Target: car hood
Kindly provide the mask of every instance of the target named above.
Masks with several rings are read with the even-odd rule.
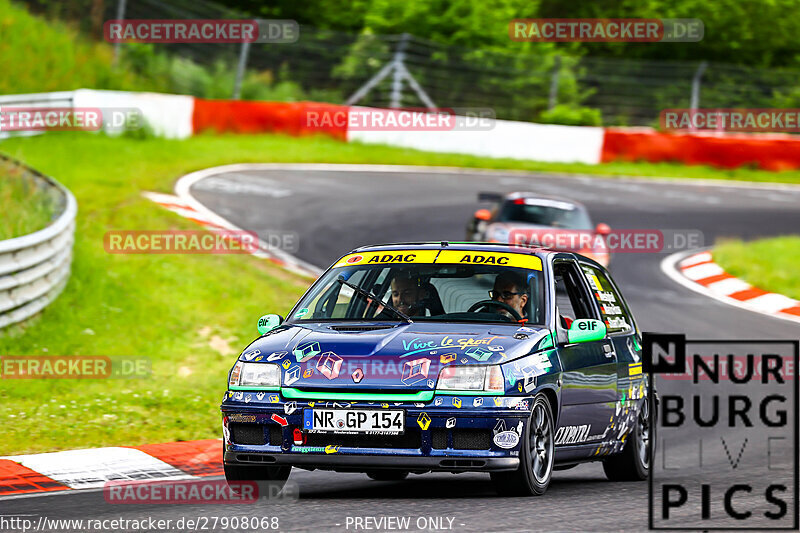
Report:
[[[282,366],[282,386],[312,389],[337,389],[346,388],[423,390],[433,388],[441,367],[457,365],[487,365],[507,362],[531,353],[549,332],[546,328],[496,324],[452,324],[416,322],[412,324],[373,324],[340,322],[285,325],[254,341],[240,356],[241,361],[277,363]]]

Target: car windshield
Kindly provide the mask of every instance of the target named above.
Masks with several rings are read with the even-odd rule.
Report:
[[[585,210],[571,203],[544,199],[520,199],[505,202],[497,220],[504,222],[518,222],[551,227],[557,227],[571,229],[591,229],[591,222]]]
[[[311,287],[296,307],[291,321],[406,321],[402,314],[414,321],[517,323],[540,324],[544,322],[543,279],[540,259],[532,255],[466,252],[455,252],[473,261],[485,260],[501,264],[460,264],[444,263],[428,264],[370,264],[368,260],[381,258],[380,253],[372,252],[373,256],[353,254],[342,259]],[[399,258],[421,255],[410,251],[398,252],[384,252],[382,257]],[[431,262],[436,259],[437,250],[425,250],[430,256]],[[361,264],[348,264],[348,258],[357,258]],[[353,290],[353,285],[362,290]],[[510,264],[521,266],[504,266]]]

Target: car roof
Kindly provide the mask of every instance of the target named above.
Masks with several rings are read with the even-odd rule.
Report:
[[[548,248],[536,247],[531,248],[522,246],[515,246],[505,243],[465,242],[435,241],[437,242],[404,242],[367,245],[351,250],[348,254],[372,251],[417,250],[457,250],[483,252],[495,252],[525,254],[537,256],[546,264],[546,257],[567,258],[575,258],[585,263],[598,267],[604,271],[608,270],[590,258],[575,253],[553,250]]]
[[[519,199],[532,200],[547,200],[556,202],[560,202],[573,205],[584,210],[586,210],[585,206],[579,202],[569,198],[555,195],[547,195],[531,192],[518,191],[506,194],[503,198],[504,201],[511,201]]]
[[[411,249],[418,250],[439,250],[444,249],[464,251],[489,252],[516,253],[520,254],[535,255],[541,258],[557,252],[544,248],[533,248],[514,246],[502,243],[464,242],[437,241],[435,242],[408,242],[392,243],[369,245],[360,247],[353,250],[349,253],[372,251],[382,251],[405,250]]]

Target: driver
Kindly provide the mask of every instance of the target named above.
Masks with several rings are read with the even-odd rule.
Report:
[[[400,270],[393,278],[391,282],[391,289],[392,305],[402,312],[409,316],[421,316],[425,315],[425,308],[424,301],[429,295],[427,290],[424,286],[423,280],[418,272],[411,270]]]
[[[506,271],[497,275],[495,279],[493,289],[490,293],[492,300],[504,303],[512,307],[523,319],[526,315],[526,305],[528,301],[528,295],[525,290],[526,284],[523,276],[513,272]],[[499,307],[497,312],[511,317],[509,312]]]

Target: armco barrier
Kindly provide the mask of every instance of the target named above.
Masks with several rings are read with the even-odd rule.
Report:
[[[40,93],[13,95],[0,95],[0,110],[5,106],[32,108],[45,107],[69,108],[74,106],[74,99],[75,91],[64,91],[60,92]],[[9,131],[2,131],[0,128],[0,139],[36,135],[40,134],[40,132]]]
[[[37,313],[57,297],[69,279],[77,206],[74,196],[58,182],[31,169],[26,168],[26,177],[35,180],[59,201],[57,218],[46,228],[24,236],[0,241],[0,328],[19,322]],[[15,161],[0,156],[7,162],[20,165]]]

